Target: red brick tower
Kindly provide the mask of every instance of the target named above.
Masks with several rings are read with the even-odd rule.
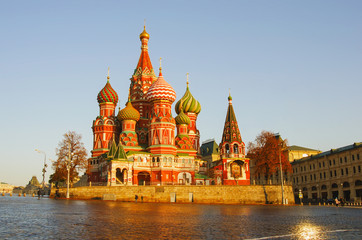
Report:
[[[194,148],[190,138],[188,134],[188,126],[191,122],[189,117],[184,113],[182,107],[181,108],[181,112],[175,118],[176,123],[177,127],[177,135],[175,139],[175,144],[178,149],[177,150],[178,153],[186,153],[192,156],[196,156],[196,151]]]
[[[249,159],[245,157],[245,145],[242,140],[237,121],[234,111],[232,103],[232,98],[229,94],[228,101],[229,103],[223,132],[222,141],[219,146],[222,163],[223,183],[225,185],[250,185],[250,176]]]
[[[146,31],[144,26],[144,31],[140,34],[141,46],[141,54],[136,68],[131,78],[130,91],[130,96],[132,103],[133,107],[140,113],[140,118],[136,126],[136,131],[138,135],[138,140],[140,145],[147,147],[148,140],[148,127],[149,119],[151,115],[151,104],[147,100],[145,96],[148,91],[150,87],[157,79],[152,66],[148,51],[148,47],[149,35]]]
[[[159,71],[159,76],[156,82],[154,82],[148,91],[146,96],[148,101],[152,103],[151,118],[149,129],[149,149],[152,154],[169,154],[176,155],[176,149],[174,140],[175,138],[175,120],[172,116],[171,107],[176,98],[176,94],[173,88],[164,79],[162,75],[162,68],[160,67]]]
[[[96,157],[106,152],[108,152],[109,148],[109,143],[113,138],[116,131],[115,116],[115,108],[118,101],[118,96],[116,92],[112,87],[109,81],[109,73],[108,73],[106,86],[98,93],[97,99],[99,104],[100,110],[99,116],[93,121],[92,131],[93,129],[93,144],[92,157]]]
[[[189,89],[188,73],[187,75],[187,86],[186,91],[183,97],[177,102],[175,106],[175,110],[177,114],[180,114],[181,110],[182,109],[184,113],[188,116],[190,120],[190,124],[188,126],[188,134],[193,145],[193,147],[199,154],[200,152],[200,135],[199,131],[196,126],[197,117],[201,110],[201,106],[199,102],[193,97]]]
[[[122,131],[119,138],[120,143],[124,146],[129,150],[140,150],[140,147],[138,147],[138,139],[136,131],[135,133],[136,122],[140,119],[140,115],[139,113],[132,105],[130,98],[129,98],[125,108],[119,111],[118,115],[117,116],[118,120],[122,123]]]

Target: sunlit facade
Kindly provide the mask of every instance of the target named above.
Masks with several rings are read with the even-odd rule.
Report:
[[[88,169],[88,181],[94,184],[114,186],[121,185],[154,185],[195,184],[195,175],[199,170],[200,165],[199,144],[200,134],[196,124],[198,115],[201,110],[201,104],[190,94],[188,79],[185,94],[175,105],[175,110],[178,115],[174,118],[172,114],[172,105],[176,99],[176,93],[172,87],[164,78],[162,74],[161,59],[158,77],[156,77],[148,52],[148,43],[150,36],[145,30],[140,34],[141,48],[141,54],[137,65],[130,80],[130,86],[128,91],[124,93],[124,101],[128,98],[125,109],[120,107],[116,116],[116,106],[118,102],[118,93],[111,87],[109,75],[105,86],[99,93],[97,98],[100,110],[99,115],[93,122],[93,145],[92,156],[89,160]]]
[[[354,143],[354,144],[324,152],[297,160],[292,162],[293,174],[293,188],[296,199],[299,199],[299,190],[303,194],[303,198],[315,200],[325,200],[329,199],[342,198],[347,201],[360,202],[362,195],[362,142]]]

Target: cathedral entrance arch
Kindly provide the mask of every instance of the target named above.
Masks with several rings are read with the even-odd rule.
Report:
[[[244,167],[244,162],[240,160],[235,160],[237,161],[233,161],[230,165],[230,169],[231,177],[233,177],[235,179],[243,177]]]
[[[192,182],[192,175],[188,172],[182,172],[178,174],[177,182],[182,185],[190,185]]]
[[[150,185],[150,174],[147,172],[139,172],[137,176],[138,180],[138,185]]]
[[[120,168],[117,168],[116,171],[116,183],[121,184],[125,183],[124,182],[124,178],[123,173]]]

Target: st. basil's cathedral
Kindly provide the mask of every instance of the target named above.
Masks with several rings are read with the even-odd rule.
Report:
[[[207,184],[244,185],[250,185],[250,178],[249,159],[245,158],[245,145],[242,141],[232,104],[231,96],[229,96],[229,103],[220,150],[220,159],[214,163],[211,170],[200,155],[200,134],[196,124],[198,116],[201,111],[201,105],[190,92],[188,78],[185,94],[175,105],[176,117],[172,116],[172,105],[176,99],[176,94],[173,88],[162,76],[161,61],[157,78],[148,53],[148,42],[150,37],[145,28],[140,35],[141,47],[141,54],[136,68],[132,76],[127,100],[124,109],[119,108],[116,116],[116,108],[118,101],[118,93],[111,87],[109,73],[106,84],[99,93],[97,98],[100,110],[99,115],[93,122],[93,145],[92,156],[89,160],[88,169],[88,181],[94,184],[113,186],[130,185],[176,185]],[[208,174],[212,172],[220,174]],[[212,180],[217,177],[217,181]]]

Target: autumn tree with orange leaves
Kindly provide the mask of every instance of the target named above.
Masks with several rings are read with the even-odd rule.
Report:
[[[288,159],[288,152],[286,151],[287,147],[287,140],[283,140],[279,137],[277,137],[273,132],[263,131],[256,137],[255,142],[249,142],[248,146],[248,150],[247,157],[254,161],[255,169],[255,177],[264,178],[266,181],[271,178],[273,174],[277,172],[279,174],[280,165],[279,158],[279,153],[281,150],[281,157],[282,169],[284,173],[293,171]]]
[[[74,178],[78,177],[79,172],[83,171],[87,169],[87,152],[81,139],[81,135],[73,131],[69,131],[63,135],[64,137],[62,141],[61,141],[56,149],[57,160],[53,162],[52,166],[55,172],[50,176],[50,182],[65,182],[67,178],[67,165],[69,161],[70,167],[70,182],[73,182]],[[69,155],[70,157],[70,163],[69,160]]]

